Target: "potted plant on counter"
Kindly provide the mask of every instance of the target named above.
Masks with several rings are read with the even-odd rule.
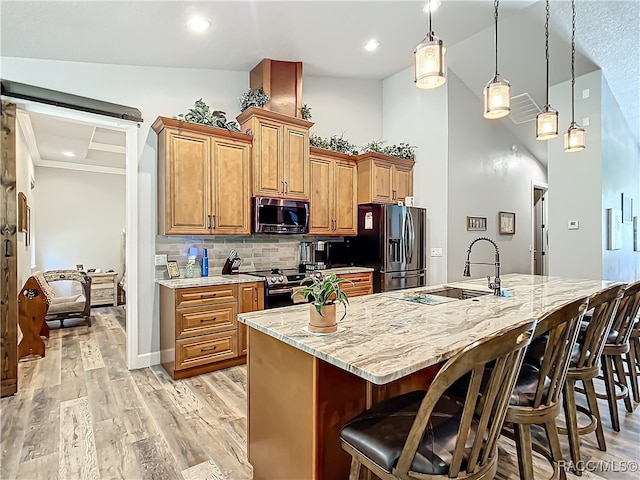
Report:
[[[311,301],[310,308],[310,318],[308,328],[309,332],[320,333],[331,333],[337,331],[336,310],[336,303],[342,303],[344,308],[344,313],[340,320],[346,316],[348,303],[348,298],[345,292],[341,290],[340,283],[348,280],[342,278],[338,278],[335,274],[323,275],[315,275],[305,278],[302,283],[303,287],[294,294],[303,295],[306,300]]]

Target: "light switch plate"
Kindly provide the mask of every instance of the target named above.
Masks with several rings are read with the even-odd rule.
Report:
[[[155,255],[155,266],[163,266],[167,264],[167,254],[157,254],[159,255]]]
[[[575,220],[569,220],[568,223],[568,229],[571,230],[575,230],[579,229],[579,221]]]
[[[431,257],[442,257],[443,255],[443,249],[441,248],[431,248]]]

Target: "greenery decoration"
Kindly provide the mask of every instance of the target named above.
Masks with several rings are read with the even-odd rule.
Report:
[[[357,146],[351,143],[347,140],[343,138],[344,133],[339,136],[333,135],[328,138],[324,138],[311,132],[310,137],[310,145],[314,147],[341,152],[342,153],[353,155],[358,155],[359,153]]]
[[[316,310],[322,317],[322,306],[337,303],[341,303],[344,307],[344,313],[340,321],[346,316],[348,303],[349,305],[347,294],[341,289],[339,284],[348,280],[343,278],[339,278],[334,274],[326,275],[313,275],[302,280],[303,287],[295,292],[293,295],[298,295],[302,294],[304,298],[314,304]]]
[[[239,125],[234,121],[228,121],[226,118],[226,113],[219,110],[211,110],[209,106],[200,99],[195,101],[195,108],[191,109],[185,114],[180,114],[176,117],[178,120],[201,124],[226,129],[232,131],[240,131]]]
[[[258,89],[251,91],[246,92],[241,95],[240,100],[241,107],[241,111],[244,111],[248,108],[254,106],[261,108],[263,108],[269,100],[270,98],[264,91],[262,87],[259,87]]]
[[[309,122],[312,118],[311,109],[311,107],[306,104],[303,104],[301,108],[301,116],[303,120],[308,120]]]
[[[374,140],[363,146],[363,153],[370,152],[374,152],[415,161],[415,147],[405,143],[396,144],[388,146],[384,145],[385,141],[379,140]]]

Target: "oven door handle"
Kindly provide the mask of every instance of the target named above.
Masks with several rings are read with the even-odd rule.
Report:
[[[272,295],[288,293],[290,294],[293,293],[293,289],[294,288],[290,287],[289,288],[277,289],[271,289],[267,290],[267,296],[274,296]]]

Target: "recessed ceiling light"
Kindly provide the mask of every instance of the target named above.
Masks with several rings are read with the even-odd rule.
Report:
[[[380,43],[380,42],[374,39],[370,39],[365,45],[364,48],[368,51],[374,51],[379,47]]]
[[[436,11],[441,4],[441,0],[429,0],[422,10],[426,13],[427,13],[430,7],[432,13]]]
[[[210,26],[210,22],[204,18],[200,16],[194,16],[187,23],[188,27],[191,31],[198,32],[203,32],[207,30]]]
[[[63,151],[62,154],[63,155],[70,158],[76,156],[73,152],[69,151]]]

